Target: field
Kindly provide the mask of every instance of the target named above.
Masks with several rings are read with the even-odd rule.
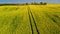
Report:
[[[60,4],[49,4],[47,5],[31,5],[17,6],[0,6],[0,34],[60,34]]]

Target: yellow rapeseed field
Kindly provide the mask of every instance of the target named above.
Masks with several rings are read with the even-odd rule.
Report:
[[[0,6],[0,34],[60,34],[60,4],[48,4],[46,5],[31,5],[17,6]]]

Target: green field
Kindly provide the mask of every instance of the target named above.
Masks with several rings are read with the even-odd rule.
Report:
[[[55,4],[53,5],[31,5],[17,6],[0,6],[0,34],[60,34],[60,6],[58,3],[57,5]]]

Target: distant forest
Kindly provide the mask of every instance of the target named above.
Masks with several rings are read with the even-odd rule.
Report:
[[[8,4],[0,4],[0,6],[7,5],[47,5],[47,3],[45,2],[36,3],[38,2],[33,2],[31,3],[27,3],[15,4],[11,3],[13,4],[6,3]]]

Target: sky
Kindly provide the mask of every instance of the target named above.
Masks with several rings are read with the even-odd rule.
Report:
[[[0,0],[0,3],[25,3],[29,2],[27,3],[36,2],[42,2],[53,3],[60,3],[60,0]]]

